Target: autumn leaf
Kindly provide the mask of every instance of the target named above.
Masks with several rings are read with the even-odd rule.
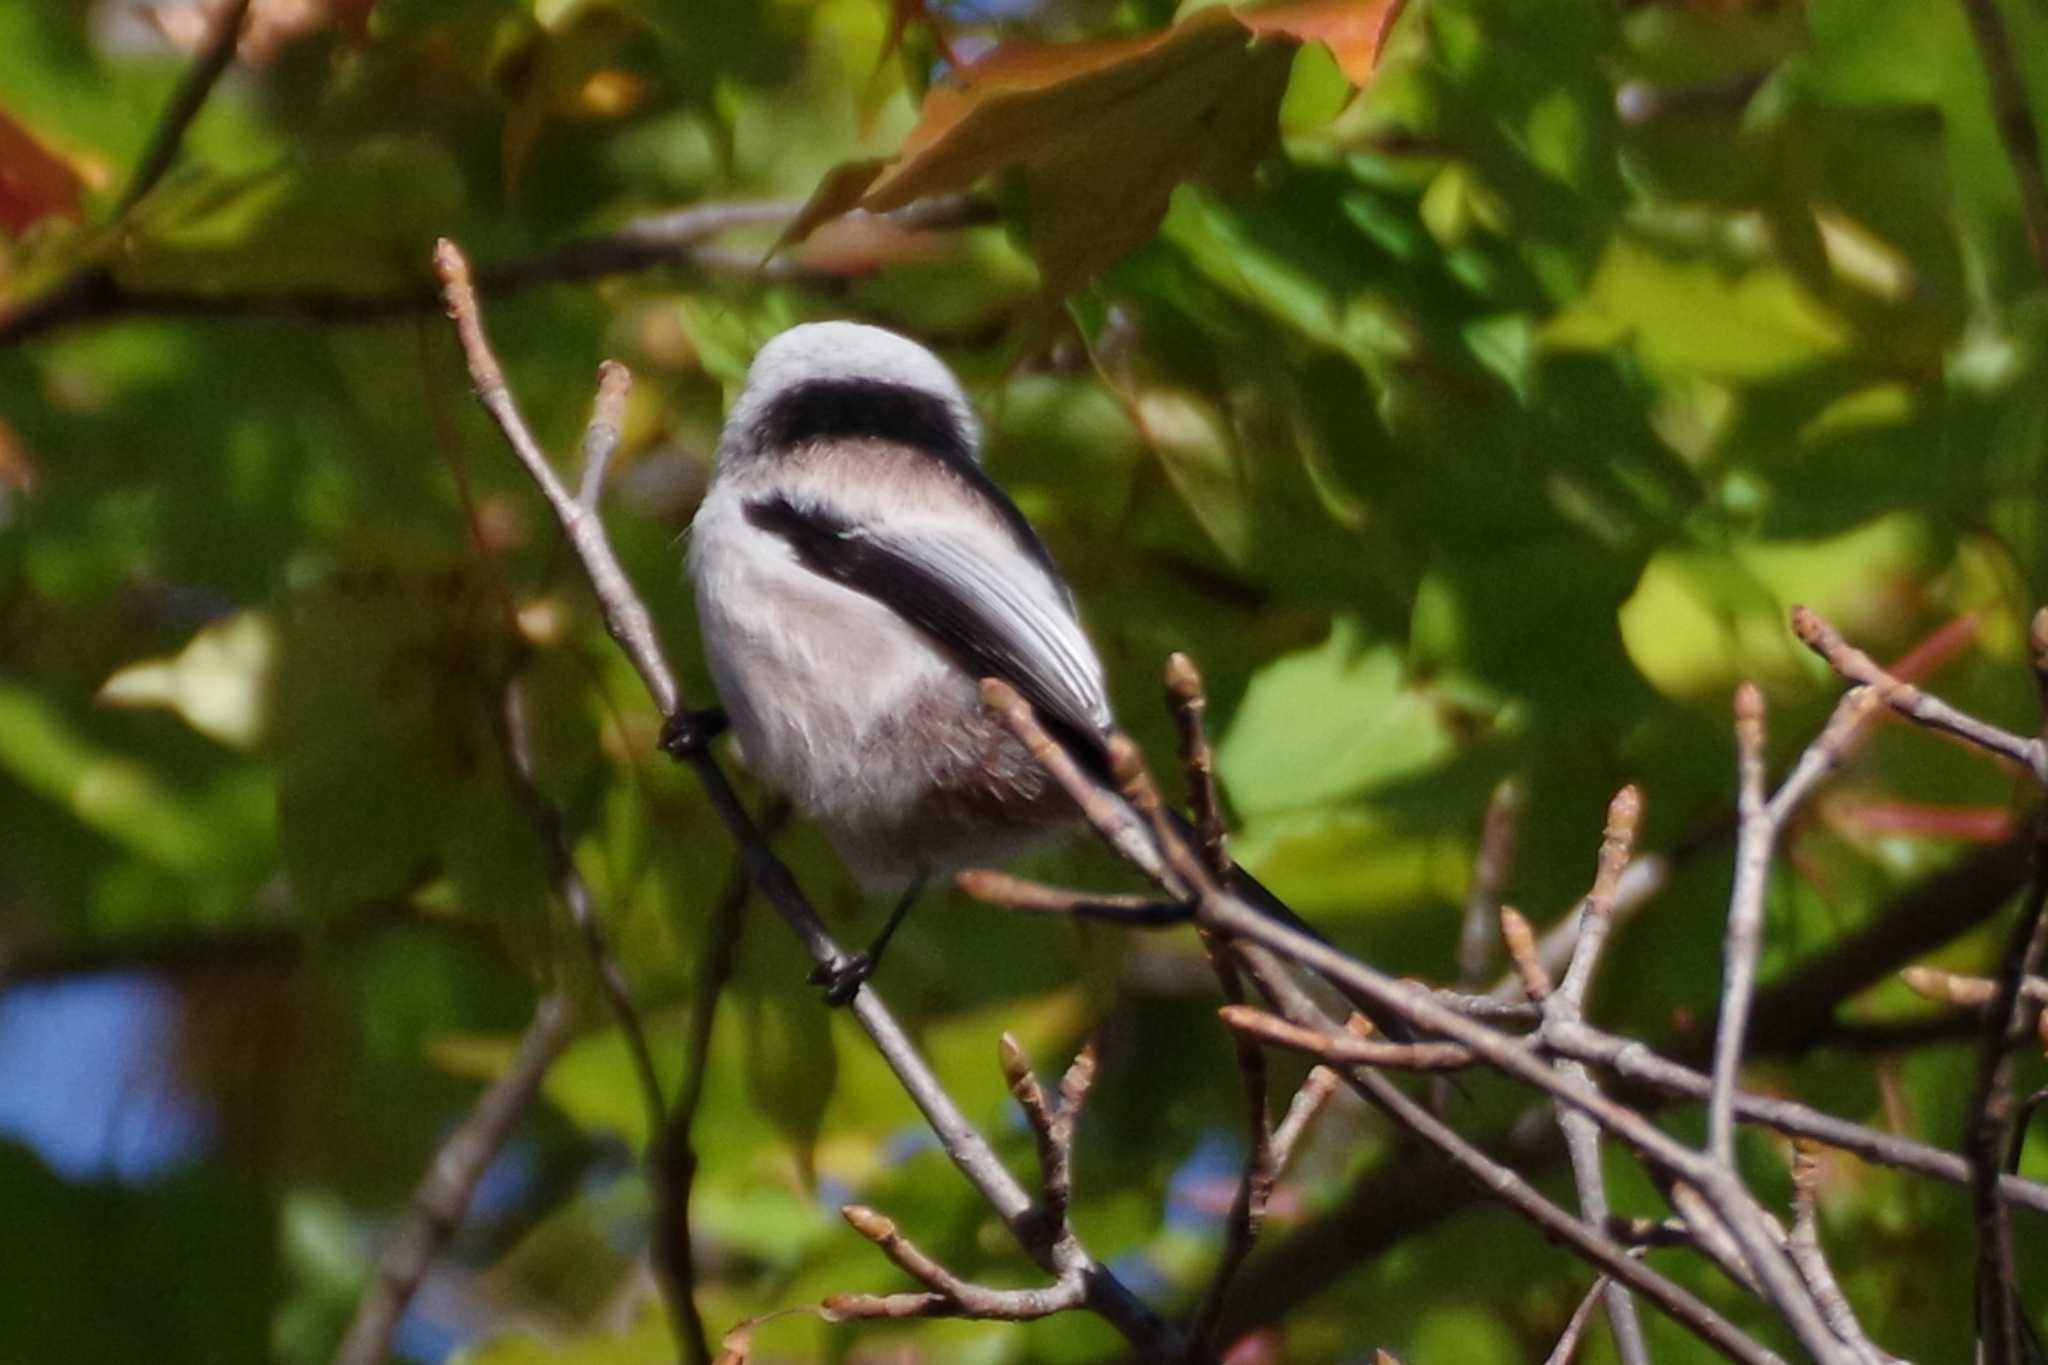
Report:
[[[1224,190],[1241,183],[1276,143],[1278,106],[1288,75],[1293,39],[1263,40],[1238,14],[1222,8],[1200,11],[1171,29],[1144,37],[1063,44],[1006,43],[932,90],[899,158],[867,186],[857,206],[876,212],[897,208],[928,195],[965,190],[1002,171],[1020,175],[1025,222],[1048,299],[1063,295],[1150,237],[1176,185],[1193,179]],[[843,201],[849,180],[828,177],[827,188]]]
[[[78,172],[5,112],[0,112],[0,227],[16,235],[46,217],[55,215],[77,221],[81,216],[81,195],[85,183]]]
[[[1286,0],[1279,4],[1241,11],[1237,17],[1253,32],[1261,37],[1284,36],[1303,42],[1319,42],[1330,49],[1346,79],[1359,88],[1370,84],[1391,28],[1406,6],[1406,0]]]

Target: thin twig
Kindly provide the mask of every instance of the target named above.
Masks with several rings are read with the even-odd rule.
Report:
[[[1319,1065],[1312,1068],[1296,1092],[1280,1124],[1275,1127],[1272,1139],[1272,1158],[1276,1176],[1285,1173],[1290,1166],[1308,1130],[1327,1108],[1342,1082],[1337,1072],[1329,1066]]]
[[[938,1138],[943,1151],[1009,1227],[1023,1249],[1048,1272],[1077,1279],[1085,1288],[1085,1302],[1146,1355],[1170,1355],[1178,1350],[1178,1333],[1143,1303],[1071,1235],[1048,1243],[1036,1236],[1032,1199],[960,1110],[876,992],[864,985],[849,1003],[850,1010]],[[607,629],[641,677],[664,722],[683,711],[683,696],[663,655],[646,608],[620,566],[601,523],[568,492],[521,417],[485,335],[467,262],[458,248],[445,239],[436,246],[435,263],[479,399],[546,500],[585,570]],[[786,867],[767,843],[708,748],[683,755],[737,847],[752,879],[818,965],[840,961],[844,955]]]
[[[470,1113],[442,1144],[413,1195],[409,1214],[380,1257],[372,1284],[358,1304],[354,1318],[333,1359],[335,1365],[377,1365],[386,1358],[397,1324],[434,1257],[462,1220],[478,1182],[537,1093],[548,1069],[570,1040],[573,1010],[564,996],[543,996],[508,1068],[482,1094]]]
[[[1795,605],[1791,619],[1793,632],[1843,678],[1872,688],[1885,705],[1919,725],[1958,737],[1991,753],[2017,763],[2048,785],[2048,745],[2038,738],[2024,738],[1962,712],[1912,684],[1901,680],[1846,641],[1839,632],[1810,608]]]
[[[1794,1219],[1788,1235],[1788,1250],[1836,1334],[1874,1365],[1889,1365],[1894,1360],[1868,1340],[1828,1262],[1819,1237],[1817,1210],[1817,1189],[1820,1172],[1820,1159],[1817,1147],[1809,1141],[1795,1142],[1793,1159]]]
[[[1864,928],[1825,947],[1759,993],[1750,1049],[1753,1056],[1798,1056],[1825,1042],[1838,1006],[1911,960],[2003,910],[2026,880],[2025,848],[2011,843],[1989,847],[1903,890]],[[1245,1273],[1224,1330],[1230,1339],[1279,1320],[1297,1306],[1326,1291],[1350,1269],[1414,1238],[1423,1229],[1465,1211],[1482,1193],[1422,1151],[1360,1178],[1334,1206],[1270,1245]],[[1794,1136],[1811,1135],[1865,1159],[1967,1187],[1969,1164],[1953,1153],[1882,1133],[1789,1101],[1739,1094],[1737,1116]],[[1632,1101],[1649,1112],[1669,1094],[1704,1100],[1710,1087],[1706,1075],[1659,1056],[1650,1043],[1574,1030],[1573,1053],[1642,1083]],[[1565,1156],[1553,1125],[1521,1121],[1478,1143],[1487,1153],[1532,1177]],[[2006,1175],[2000,1191],[2013,1207],[2048,1214],[2048,1187]],[[1663,1046],[1694,1056],[1698,1034]],[[1644,1067],[1675,1088],[1651,1083]]]
[[[1542,1024],[1538,1037],[1555,1027],[1568,1027],[1583,1023],[1585,996],[1612,921],[1614,902],[1622,876],[1630,862],[1641,815],[1641,797],[1632,785],[1616,793],[1609,806],[1593,884],[1584,902],[1578,939],[1563,981],[1542,1000]],[[1581,1217],[1594,1226],[1603,1225],[1610,1212],[1602,1161],[1599,1127],[1591,1115],[1561,1104],[1556,1108],[1578,1191]],[[1622,1365],[1648,1365],[1648,1352],[1641,1321],[1632,1296],[1624,1285],[1611,1282],[1605,1292],[1607,1314]],[[1592,1087],[1591,1074],[1582,1062],[1560,1058],[1555,1063],[1558,1074],[1570,1082]]]
[[[1091,1270],[1076,1261],[1060,1271],[1051,1285],[1033,1289],[998,1289],[964,1280],[914,1244],[891,1219],[864,1205],[848,1205],[840,1210],[850,1225],[873,1243],[901,1269],[927,1287],[928,1293],[909,1295],[834,1294],[824,1299],[820,1310],[833,1319],[964,1317],[997,1321],[1030,1321],[1089,1304]],[[1048,1099],[1017,1039],[1005,1032],[1000,1041],[997,1059],[1037,1144],[1041,1173],[1041,1194],[1036,1216],[1042,1238],[1048,1242],[1071,1241],[1074,1235],[1068,1221],[1072,1175],[1071,1150],[1077,1121],[1097,1069],[1093,1045],[1083,1047],[1061,1079],[1057,1109]]]
[[[1964,975],[1916,964],[1899,972],[1902,981],[1916,993],[1928,999],[1981,1012],[1994,1004],[1998,987],[1997,981],[1991,978]],[[2048,1005],[2048,977],[2030,976],[2020,984],[2020,994],[2037,1005]]]
[[[1194,1351],[1211,1354],[1216,1348],[1215,1336],[1231,1285],[1258,1240],[1277,1172],[1267,1091],[1268,1081],[1265,1052],[1249,1039],[1233,1037],[1234,1055],[1246,1101],[1246,1152],[1240,1178],[1225,1220],[1223,1249],[1206,1291],[1191,1319],[1190,1335]],[[1181,760],[1202,853],[1211,875],[1228,878],[1231,867],[1211,748],[1204,721],[1208,701],[1198,668],[1186,654],[1171,655],[1165,673],[1168,708],[1178,727]],[[1240,972],[1230,947],[1205,933],[1201,940],[1225,1000],[1235,1006],[1245,1000]]]
[[[588,886],[577,867],[560,810],[540,792],[534,772],[525,691],[516,680],[505,689],[504,732],[517,795],[537,831],[555,892],[586,947],[614,1020],[624,1039],[652,1132],[659,1128],[666,1108],[652,1055],[626,975],[612,950]]]
[[[1512,874],[1524,797],[1520,783],[1508,777],[1497,784],[1489,800],[1468,887],[1457,952],[1459,983],[1470,990],[1483,982],[1490,961],[1501,907],[1501,896]]]
[[[956,875],[955,883],[964,894],[1001,908],[1075,916],[1138,927],[1164,927],[1191,923],[1191,912],[1183,905],[1165,903],[1149,897],[1082,892],[1055,887],[989,869],[968,869]]]
[[[1224,1247],[1208,1287],[1192,1319],[1190,1333],[1196,1351],[1214,1350],[1216,1333],[1231,1284],[1258,1240],[1277,1173],[1267,1092],[1267,1071],[1264,1051],[1247,1039],[1233,1036],[1234,1054],[1246,1100],[1247,1149],[1240,1178],[1225,1220]],[[1231,948],[1204,934],[1204,944],[1226,999],[1237,1005],[1245,995]],[[1208,848],[1210,855],[1224,857],[1219,843]]]
[[[1371,1066],[1385,1069],[1422,1072],[1441,1072],[1465,1069],[1476,1061],[1470,1050],[1454,1043],[1430,1042],[1400,1044],[1299,1026],[1259,1008],[1233,1003],[1219,1010],[1220,1019],[1232,1030],[1265,1043],[1299,1051],[1334,1064]]]
[[[1732,1103],[1762,944],[1766,889],[1776,830],[1765,802],[1765,711],[1762,693],[1753,683],[1744,682],[1735,693],[1735,731],[1738,755],[1738,843],[1723,957],[1723,984],[1708,1112],[1708,1151],[1731,1169],[1734,1163],[1734,1120]]]
[[[2048,948],[2048,821],[2037,815],[2037,863],[2034,876],[2007,942],[1995,995],[1984,1022],[1976,1080],[1968,1103],[1964,1147],[1972,1169],[1971,1187],[1978,1234],[1977,1283],[1976,1289],[1979,1342],[1983,1365],[2018,1365],[2023,1331],[2011,1226],[1999,1187],[2015,1114],[2015,1049],[2027,1032],[2026,1008],[2019,984],[2039,968]]]
[[[150,317],[190,317],[220,320],[292,319],[315,325],[363,325],[431,312],[442,303],[442,291],[433,279],[402,280],[383,290],[314,288],[253,291],[193,289],[130,283],[111,265],[98,264],[86,267],[0,317],[0,349],[62,327],[104,320]],[[759,252],[724,252],[707,244],[708,239],[737,227],[784,225],[802,210],[801,200],[765,200],[701,205],[637,220],[615,231],[570,240],[529,256],[483,265],[475,274],[475,289],[485,297],[504,298],[548,286],[581,283],[669,266],[754,278],[806,275],[828,282],[835,277],[786,258],[763,259]],[[994,221],[993,203],[978,196],[945,194],[872,217],[908,230],[943,230]],[[871,216],[856,211],[850,220]]]
[[[1513,972],[1520,983],[1522,991],[1530,1001],[1539,1003],[1546,999],[1555,986],[1529,922],[1514,905],[1501,905],[1497,916],[1501,938]]]
[[[743,865],[736,868],[716,901],[708,918],[692,984],[683,1068],[675,1099],[654,1138],[648,1157],[651,1210],[650,1258],[673,1309],[681,1315],[678,1332],[686,1365],[703,1365],[710,1357],[708,1333],[695,1300],[694,1241],[690,1212],[699,1159],[693,1141],[694,1122],[702,1102],[719,1002],[731,979],[744,924],[744,912],[751,888]],[[772,840],[789,817],[788,803],[778,802],[761,817],[762,838]]]
[[[1220,801],[1215,780],[1213,755],[1204,724],[1207,701],[1201,676],[1191,657],[1177,652],[1168,659],[1166,679],[1169,707],[1179,729],[1181,761],[1187,780],[1196,830],[1211,872],[1227,877],[1230,865]]]
[[[1620,928],[1670,883],[1675,857],[1652,852],[1637,856],[1623,874],[1610,907],[1610,928]],[[1536,941],[1536,958],[1550,978],[1561,976],[1569,964],[1584,919],[1577,913],[1567,913]],[[1493,985],[1490,994],[1500,1001],[1524,999],[1526,985],[1518,969],[1512,969]]]
[[[151,191],[175,162],[184,137],[233,59],[252,0],[231,0],[215,21],[213,31],[187,68],[158,121],[128,183],[114,207],[112,218],[119,220]]]
[[[1546,1358],[1545,1365],[1569,1365],[1576,1355],[1595,1310],[1602,1301],[1604,1292],[1610,1281],[1606,1274],[1597,1277],[1571,1316],[1552,1351]]]
[[[2022,218],[2030,247],[2044,279],[2048,279],[2048,178],[2043,175],[2041,141],[2009,32],[1995,0],[1962,0],[1962,7],[1969,22],[1988,81],[1992,111],[1999,136],[2016,181]]]
[[[577,503],[594,516],[598,511],[608,465],[620,441],[624,410],[630,397],[631,377],[625,366],[607,363],[600,366],[597,394],[581,445],[582,471]]]

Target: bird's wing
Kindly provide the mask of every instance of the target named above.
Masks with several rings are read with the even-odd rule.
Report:
[[[1067,594],[1030,558],[1004,549],[993,554],[985,541],[920,525],[911,534],[778,495],[749,499],[744,510],[750,524],[785,541],[808,570],[881,602],[930,637],[977,677],[996,677],[1011,684],[1036,708],[1044,722],[1084,756],[1097,757],[1112,720],[1098,661],[1073,612]]]

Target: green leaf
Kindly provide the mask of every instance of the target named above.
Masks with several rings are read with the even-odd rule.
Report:
[[[1408,681],[1399,651],[1388,645],[1367,646],[1355,621],[1339,617],[1323,645],[1275,661],[1257,673],[1217,750],[1217,769],[1234,804],[1248,816],[1323,805],[1425,774],[1452,754],[1453,739],[1429,691]]]
[[[293,594],[283,605],[274,739],[283,848],[297,891],[316,912],[332,914],[411,891],[437,876],[451,877],[464,910],[529,935],[540,922],[546,885],[538,837],[516,795],[499,731],[507,640],[491,590],[457,575],[409,577],[393,573],[370,573]]]
[[[1541,331],[1544,342],[1556,349],[1604,350],[1626,342],[1653,372],[1665,375],[1696,374],[1725,379],[1761,379],[1813,364],[1846,350],[1852,339],[1844,323],[1802,290],[1787,272],[1767,265],[1731,273],[1706,260],[1681,261],[1624,236],[1611,243],[1584,298],[1556,315]]]

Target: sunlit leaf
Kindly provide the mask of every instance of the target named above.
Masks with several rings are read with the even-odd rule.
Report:
[[[1367,646],[1354,623],[1339,618],[1322,646],[1274,662],[1256,675],[1218,749],[1218,768],[1234,804],[1249,814],[1312,807],[1427,771],[1450,755],[1452,739],[1428,691],[1407,681],[1398,653],[1387,645]]]
[[[278,644],[270,618],[260,613],[245,613],[204,629],[175,657],[131,664],[110,677],[99,691],[100,702],[123,707],[163,707],[173,710],[196,729],[234,748],[249,749],[261,739],[268,719],[269,692]]]

